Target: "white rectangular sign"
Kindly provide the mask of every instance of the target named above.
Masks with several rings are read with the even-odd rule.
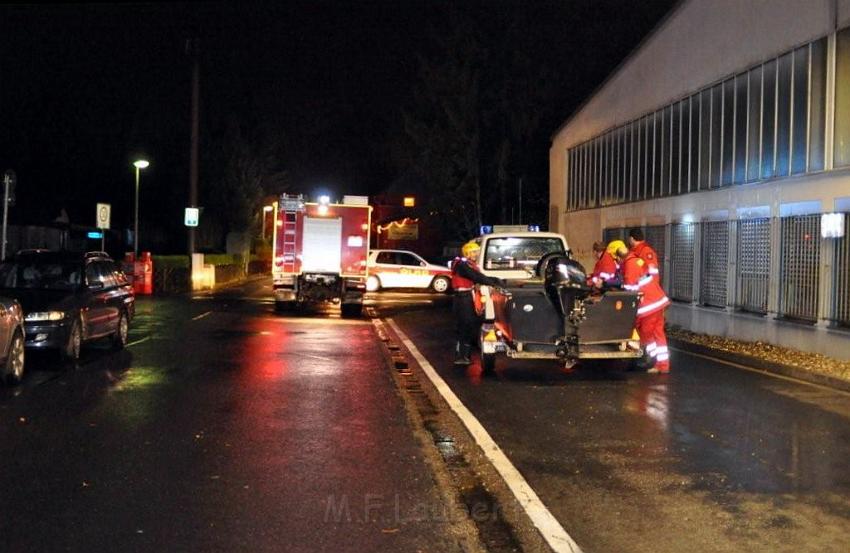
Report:
[[[187,207],[184,214],[184,225],[188,227],[197,227],[199,223],[199,208]]]
[[[111,209],[111,204],[101,203],[96,203],[96,228],[105,229],[110,229]]]

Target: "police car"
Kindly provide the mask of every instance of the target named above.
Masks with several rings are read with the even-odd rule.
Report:
[[[447,267],[428,263],[421,257],[413,252],[401,250],[391,250],[379,249],[370,251],[367,264],[369,275],[366,284],[367,291],[373,292],[381,289],[394,288],[430,288],[436,292],[443,293],[449,291],[451,283],[451,272]]]

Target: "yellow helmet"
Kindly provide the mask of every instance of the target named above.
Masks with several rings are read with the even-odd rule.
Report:
[[[626,249],[625,243],[621,240],[613,240],[607,245],[606,252],[613,256],[616,256],[618,251],[622,248]]]
[[[465,257],[470,257],[472,254],[480,251],[480,245],[474,241],[470,241],[462,246],[462,255]]]

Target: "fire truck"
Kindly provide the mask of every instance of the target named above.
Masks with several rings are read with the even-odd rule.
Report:
[[[280,311],[299,309],[306,304],[326,303],[339,304],[344,317],[355,317],[361,315],[364,293],[366,288],[371,208],[368,204],[368,198],[363,196],[344,196],[341,203],[331,203],[329,196],[321,196],[317,202],[309,202],[301,195],[282,194],[275,207],[273,241],[273,289],[276,309]]]

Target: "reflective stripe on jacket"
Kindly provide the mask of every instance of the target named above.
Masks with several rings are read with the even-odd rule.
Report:
[[[642,296],[638,308],[638,318],[649,315],[666,307],[670,302],[663,290],[658,283],[657,275],[653,276],[649,271],[648,264],[632,251],[625,259],[622,264],[623,278],[623,287],[628,290],[641,292]]]

